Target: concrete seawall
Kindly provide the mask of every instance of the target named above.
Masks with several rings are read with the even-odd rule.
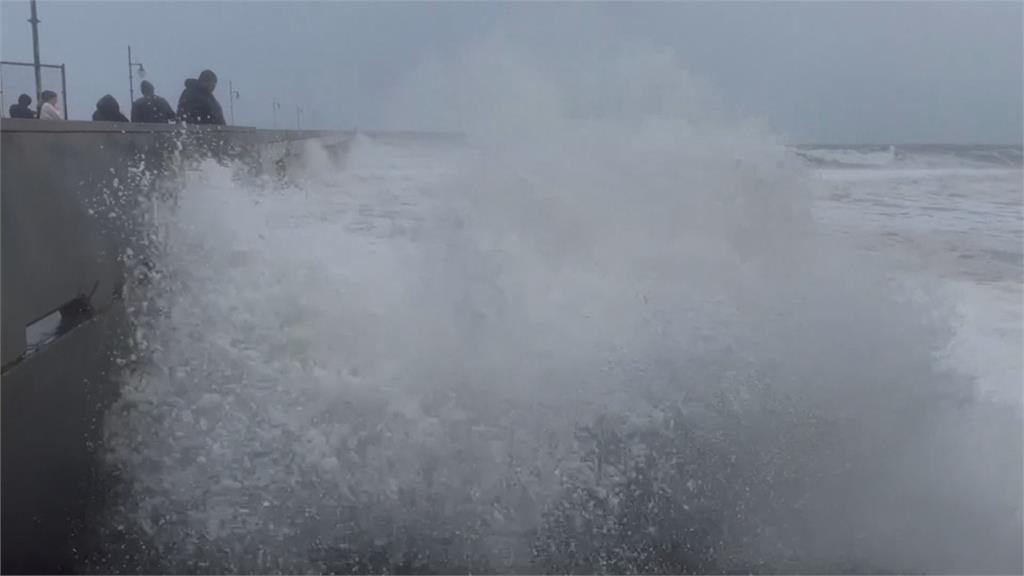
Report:
[[[2,374],[0,378],[2,538],[2,572],[64,572],[80,570],[80,550],[88,544],[90,518],[103,506],[104,490],[95,461],[104,411],[118,395],[114,374],[126,352],[128,323],[121,297],[124,281],[124,250],[146,239],[145,203],[156,193],[173,193],[173,176],[189,159],[206,155],[239,161],[256,173],[286,172],[311,138],[330,148],[343,149],[351,135],[344,133],[276,131],[233,128],[208,129],[81,122],[48,122],[3,119],[0,195],[2,199]]]

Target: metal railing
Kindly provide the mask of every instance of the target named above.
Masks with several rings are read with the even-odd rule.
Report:
[[[64,64],[57,65],[51,64],[38,64],[39,68],[43,68],[60,70],[61,78],[61,99],[64,117],[67,121],[69,108],[68,101],[66,79],[66,68]],[[6,103],[6,94],[3,88],[3,66],[18,66],[22,67],[37,68],[34,63],[7,61],[0,61],[0,107],[6,113],[7,108]],[[36,94],[36,102],[40,102],[41,94]]]

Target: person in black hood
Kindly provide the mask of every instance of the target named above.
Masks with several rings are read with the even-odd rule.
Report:
[[[155,95],[155,90],[152,84],[148,81],[143,81],[140,86],[143,96],[135,101],[132,106],[131,115],[131,121],[134,123],[166,123],[175,120],[175,114],[167,101],[163,98]]]
[[[32,98],[26,94],[21,94],[18,99],[18,103],[13,105],[9,109],[10,118],[35,119],[37,115],[31,110]]]
[[[108,94],[100,99],[96,105],[96,109],[93,114],[92,121],[122,122],[130,122],[121,112],[117,101],[112,95]]]
[[[221,106],[213,94],[217,84],[217,75],[210,70],[204,70],[197,79],[188,79],[185,83],[185,88],[180,97],[178,107],[178,119],[190,124],[201,124],[224,125],[225,122]]]

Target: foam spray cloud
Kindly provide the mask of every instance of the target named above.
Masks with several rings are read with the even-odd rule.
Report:
[[[665,54],[641,49],[599,66],[556,69],[497,40],[455,62],[429,64],[395,110],[457,122],[469,137],[465,146],[394,145],[357,138],[342,168],[320,157],[297,183],[252,182],[212,163],[187,173],[165,226],[165,248],[156,257],[162,275],[142,291],[136,314],[141,362],[126,374],[125,397],[108,418],[110,461],[125,479],[124,494],[107,521],[109,533],[137,543],[104,568],[202,571],[585,571],[589,572],[834,571],[1013,571],[1022,567],[1020,406],[993,406],[971,398],[972,381],[941,369],[937,358],[950,337],[938,301],[903,289],[883,268],[815,231],[809,179],[770,134],[714,113],[704,92]]]

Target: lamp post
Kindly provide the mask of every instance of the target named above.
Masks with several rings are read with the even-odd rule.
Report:
[[[275,99],[272,102],[272,126],[275,130],[277,128],[276,115],[278,110],[280,110],[281,106],[280,102]]]
[[[128,61],[129,77],[130,91],[129,110],[134,101],[134,71],[137,66],[140,79],[141,78],[145,78],[145,68],[141,62],[132,61],[131,48],[129,44],[128,49]]]
[[[233,86],[233,82],[229,79],[229,108],[230,112],[231,124],[233,125],[235,124],[234,113],[234,106],[233,104],[234,100],[239,99],[240,95],[238,91],[234,90]]]
[[[296,123],[297,129],[301,129],[301,120],[302,114],[303,112],[301,107],[297,106],[296,107]]]
[[[38,31],[38,25],[41,21],[37,18],[37,4],[36,0],[31,0],[30,6],[31,8],[31,17],[28,21],[32,26],[33,53],[34,57],[34,68],[36,91],[36,102],[40,104],[41,100],[42,87],[39,42]]]

